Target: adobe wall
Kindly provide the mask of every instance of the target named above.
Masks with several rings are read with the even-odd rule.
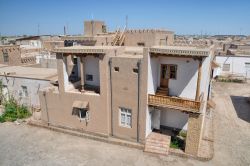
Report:
[[[11,45],[13,46],[0,46],[0,63],[3,64],[14,66],[22,65],[21,64],[21,51],[20,46],[16,45]],[[8,62],[4,62],[3,53],[4,53],[7,52],[9,57],[9,61]]]
[[[173,43],[174,33],[169,31],[151,30],[127,30],[125,33],[125,38],[124,45],[127,46],[138,46],[139,43],[144,43],[146,48],[147,47],[158,45],[168,45]]]
[[[127,58],[113,57],[112,60],[111,74],[112,82],[112,91],[113,101],[112,105],[113,117],[113,132],[114,136],[127,139],[133,140],[137,140],[137,127],[138,105],[138,73],[133,72],[133,69],[138,69],[137,64],[140,59],[138,58]],[[120,124],[120,109],[121,107],[126,108],[131,110],[132,116],[132,124],[131,128],[126,127],[122,127]],[[120,71],[115,71],[114,67],[118,67]],[[140,126],[139,130],[143,129]],[[141,118],[143,117],[138,117]],[[143,125],[142,123],[141,126]]]

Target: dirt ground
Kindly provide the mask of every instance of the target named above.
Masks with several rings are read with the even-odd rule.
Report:
[[[70,165],[77,166],[83,165],[94,166],[98,165],[117,166],[129,165],[158,166],[168,165],[175,166],[193,166],[197,165],[212,166],[250,166],[250,106],[247,102],[245,96],[250,95],[250,84],[215,83],[214,88],[214,100],[217,105],[214,115],[214,144],[215,154],[212,160],[204,162],[172,156],[160,156],[144,153],[140,150],[105,143],[86,139],[52,131],[46,129],[29,126],[25,124],[17,125],[13,123],[6,123],[0,124],[0,166],[19,166],[23,165],[28,166],[48,165],[54,166],[61,165],[65,166]]]

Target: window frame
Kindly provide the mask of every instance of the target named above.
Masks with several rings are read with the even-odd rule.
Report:
[[[93,75],[91,74],[86,74],[85,77],[86,81],[94,81]],[[87,78],[89,77],[90,75],[92,79],[91,80]]]
[[[22,94],[21,97],[29,97],[28,91],[28,87],[23,85],[21,87]],[[27,90],[24,90],[25,89]]]
[[[9,57],[8,52],[4,52],[3,55],[3,59],[4,63],[8,63],[9,61]],[[6,58],[7,58],[7,59],[6,60]]]
[[[222,69],[223,72],[230,72],[231,65],[227,63],[228,64],[224,63],[226,64],[223,64]],[[226,67],[224,66],[226,65],[230,66],[228,68],[228,70],[225,70]]]
[[[173,64],[170,64],[169,66],[168,64],[169,76],[168,75],[169,79],[173,79],[176,80],[177,78],[177,69],[178,71],[177,65]],[[174,67],[175,68],[174,72],[174,76],[176,77],[171,77],[171,73],[172,73],[171,71],[171,67]]]
[[[119,109],[119,126],[127,128],[132,128],[132,110],[127,108],[121,107]],[[124,116],[124,121],[123,123],[122,116],[123,114]]]

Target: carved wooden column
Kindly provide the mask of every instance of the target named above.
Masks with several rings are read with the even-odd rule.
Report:
[[[202,58],[197,59],[199,60],[198,75],[197,82],[196,91],[196,95],[195,100],[198,101],[199,100],[200,90],[201,75],[202,73]]]
[[[84,58],[82,55],[80,58],[80,66],[81,80],[81,89],[83,92],[84,88],[85,78],[84,63]]]

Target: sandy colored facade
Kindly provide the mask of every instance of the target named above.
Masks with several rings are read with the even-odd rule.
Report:
[[[21,51],[20,46],[14,45],[3,45],[1,46],[0,47],[0,63],[3,64],[15,66],[21,65]]]
[[[125,36],[121,46],[107,46],[103,45],[85,46],[79,46],[77,43],[72,46],[61,47],[54,50],[57,56],[58,82],[59,86],[45,89],[39,92],[42,114],[42,120],[50,125],[60,126],[64,127],[71,128],[101,136],[118,138],[140,143],[144,145],[150,133],[156,130],[160,131],[165,128],[173,130],[183,130],[187,132],[185,152],[192,155],[197,155],[198,153],[204,126],[204,115],[206,114],[207,100],[209,99],[211,67],[214,55],[214,46],[199,47],[169,46],[174,44],[173,33],[165,31],[142,31],[134,31],[128,33],[140,33],[140,35]],[[83,37],[68,37],[76,42],[82,40],[95,38]],[[138,42],[144,42],[144,45],[138,45]],[[94,39],[98,42],[98,37]]]

